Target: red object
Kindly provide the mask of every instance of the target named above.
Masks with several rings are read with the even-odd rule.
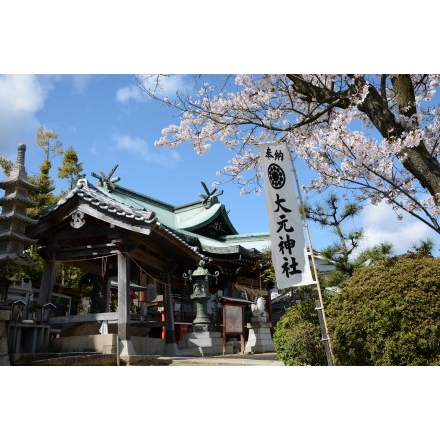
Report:
[[[162,327],[162,339],[165,340],[166,338],[166,328],[164,327]],[[164,322],[165,322],[165,313],[163,310],[161,313],[161,321]]]
[[[176,340],[178,342],[181,340],[183,340],[185,335],[188,333],[189,329],[189,325],[187,324],[175,324],[175,328]]]

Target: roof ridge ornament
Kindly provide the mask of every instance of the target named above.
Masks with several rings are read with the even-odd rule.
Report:
[[[111,170],[108,174],[106,174],[102,171],[100,171],[100,175],[96,174],[97,173],[91,172],[92,176],[98,179],[98,187],[104,187],[110,192],[112,192],[115,188],[115,184],[113,183],[120,181],[120,177],[115,177],[113,178],[111,177],[119,165],[117,163]]]
[[[215,196],[213,195],[217,192],[217,188],[214,188],[214,190],[210,191],[204,182],[200,182],[205,190],[206,194],[207,195],[201,194],[200,195],[201,199],[202,198],[203,202],[202,202],[206,209],[208,209],[214,204],[219,202],[217,197],[223,194],[223,190],[219,191]]]
[[[77,211],[73,213],[71,217],[72,219],[70,223],[70,224],[73,228],[78,229],[82,227],[85,223],[85,219],[84,218],[85,214],[82,211],[78,210]]]
[[[86,187],[88,186],[88,182],[87,179],[83,178],[82,178],[78,180],[76,184],[76,187],[80,189],[84,187],[84,186]]]

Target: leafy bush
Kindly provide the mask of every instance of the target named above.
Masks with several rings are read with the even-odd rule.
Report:
[[[274,330],[273,341],[278,356],[286,366],[313,365],[327,365],[327,361],[324,346],[321,340],[320,328],[314,300],[305,300],[299,304],[288,308],[285,313],[277,323]]]
[[[341,286],[341,291],[332,301],[326,311],[327,320],[333,353],[337,365],[440,365],[440,260],[415,253],[410,253],[402,256],[394,257],[357,270],[351,278]]]

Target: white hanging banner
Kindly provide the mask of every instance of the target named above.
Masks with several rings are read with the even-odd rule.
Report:
[[[282,289],[297,286],[315,284],[311,272],[304,237],[302,222],[292,177],[289,152],[285,144],[279,143],[264,143],[259,145],[261,166],[264,174],[264,183],[266,204],[268,212],[270,231],[272,258],[278,288]]]

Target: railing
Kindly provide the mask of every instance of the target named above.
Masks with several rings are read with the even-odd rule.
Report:
[[[76,323],[95,322],[99,322],[106,321],[110,323],[118,323],[118,312],[105,312],[107,313],[86,314],[65,316],[53,317],[49,317],[49,324],[52,326],[59,326]],[[164,326],[164,322],[152,320],[151,321],[135,319],[130,319],[129,324],[140,325],[146,327],[160,327]]]
[[[102,321],[111,321],[118,322],[118,312],[108,312],[106,313],[102,313],[78,315],[51,317],[49,319],[49,325],[59,325],[77,323],[91,322]]]

